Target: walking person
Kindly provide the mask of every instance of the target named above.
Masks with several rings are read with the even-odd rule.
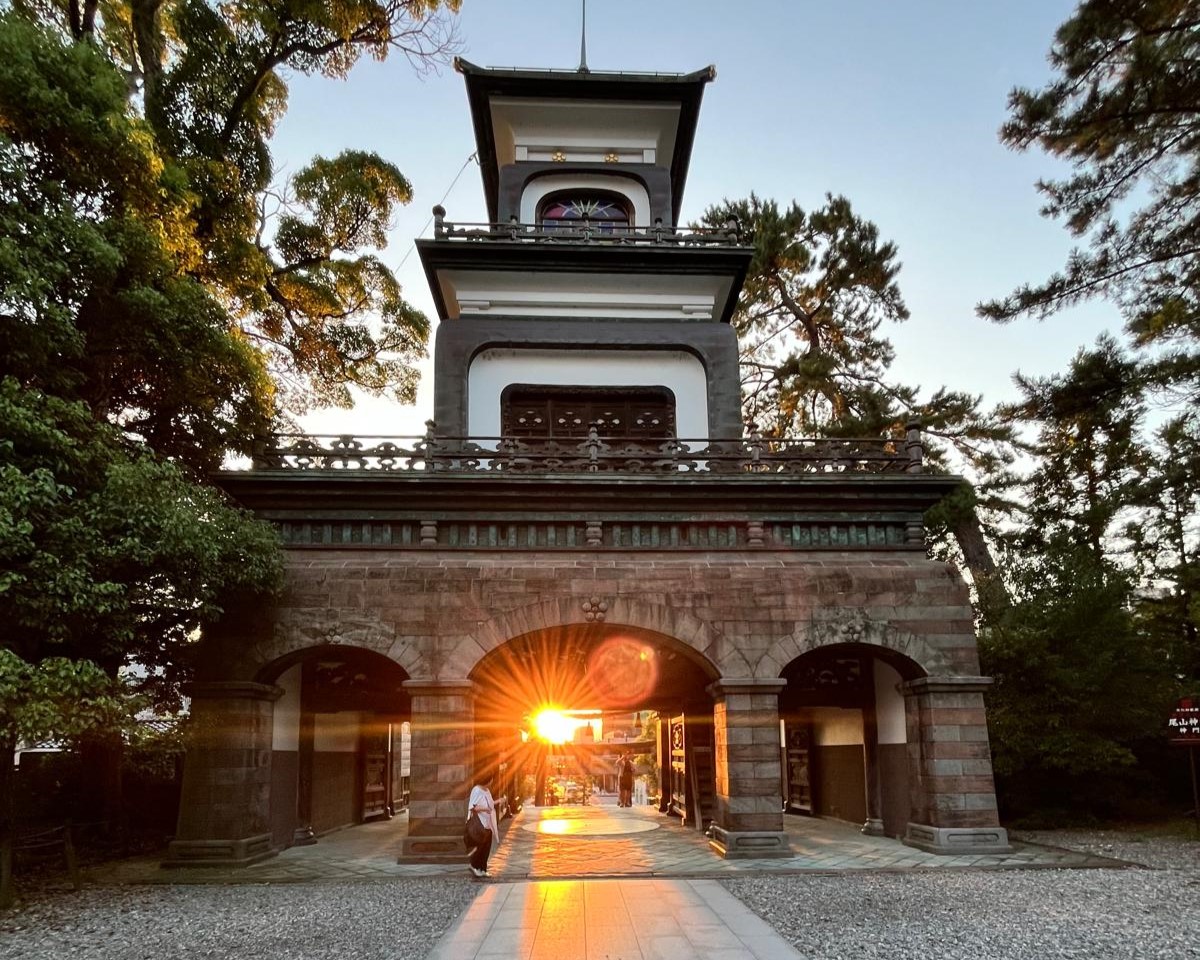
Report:
[[[492,771],[486,771],[472,788],[468,802],[466,836],[467,847],[470,852],[470,868],[473,875],[479,878],[490,876],[487,869],[496,830],[495,802],[491,792],[491,788],[494,775]],[[478,828],[473,821],[477,818]]]
[[[628,754],[622,754],[617,764],[619,795],[619,807],[632,807],[632,794],[634,778],[634,769]]]

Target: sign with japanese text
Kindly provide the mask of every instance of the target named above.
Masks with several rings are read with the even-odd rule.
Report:
[[[1169,718],[1168,723],[1169,743],[1177,745],[1200,745],[1200,700],[1191,697],[1181,699]]]

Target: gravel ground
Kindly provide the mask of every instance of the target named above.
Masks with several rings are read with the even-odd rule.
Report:
[[[1022,835],[1027,839],[1142,863],[1158,868],[994,871],[973,870],[832,876],[762,876],[721,882],[776,929],[807,959],[884,958],[891,960],[1052,960],[1124,960],[1200,958],[1200,843],[1105,832],[1055,832]]]
[[[1101,830],[1073,831],[1023,831],[1012,834],[1015,839],[1051,846],[1065,848],[1139,864],[1157,869],[1177,869],[1194,871],[1200,877],[1200,840],[1175,836],[1166,836],[1149,832]]]
[[[7,916],[0,914],[0,958],[39,960],[68,957],[101,960],[163,960],[211,958],[293,960],[412,960],[423,957],[479,891],[469,880],[414,880],[256,885],[153,886],[88,888],[76,895],[61,893],[35,897]]]

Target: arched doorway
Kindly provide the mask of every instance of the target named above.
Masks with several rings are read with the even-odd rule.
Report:
[[[890,649],[862,643],[841,643],[823,647],[804,654],[791,661],[780,674],[787,683],[780,695],[784,808],[790,813],[829,817],[861,824],[865,832],[903,837],[910,819],[907,705],[899,684],[926,675],[916,662]]]
[[[530,788],[537,804],[584,800],[593,792],[615,791],[619,756],[630,755],[661,810],[678,816],[687,824],[703,830],[715,817],[713,698],[707,688],[720,674],[715,666],[695,650],[672,637],[643,628],[601,622],[547,627],[512,638],[485,655],[469,674],[475,686],[476,766],[493,764],[500,770],[502,790],[514,804]],[[547,735],[535,722],[546,711],[557,711],[563,722],[559,735]]]
[[[361,648],[333,644],[307,648],[277,659],[260,670],[255,681],[282,689],[273,711],[271,738],[270,827],[273,847],[305,843],[330,830],[393,815],[407,804],[409,787],[409,738],[410,698],[402,686],[408,675],[399,665],[381,654]]]

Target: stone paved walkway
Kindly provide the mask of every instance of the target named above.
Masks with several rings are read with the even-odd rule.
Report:
[[[767,924],[713,880],[711,879],[570,880],[500,884],[485,887],[462,917],[429,954],[428,960],[703,960],[800,960],[801,955]]]
[[[613,877],[723,877],[749,873],[812,872],[874,870],[1122,866],[1123,862],[1039,845],[1015,843],[1011,854],[946,857],[925,853],[888,838],[862,836],[855,826],[834,821],[786,816],[792,854],[789,858],[723,860],[710,849],[706,837],[649,807],[618,808],[612,801],[592,805],[539,808],[528,806],[509,823],[489,866],[496,881]],[[279,883],[327,880],[459,875],[465,873],[465,864],[403,864],[396,862],[407,825],[405,816],[390,821],[367,824],[324,836],[316,845],[290,848],[274,858],[245,869],[161,869],[156,861],[137,861],[113,865],[93,876],[98,882],[191,884],[196,883]]]

